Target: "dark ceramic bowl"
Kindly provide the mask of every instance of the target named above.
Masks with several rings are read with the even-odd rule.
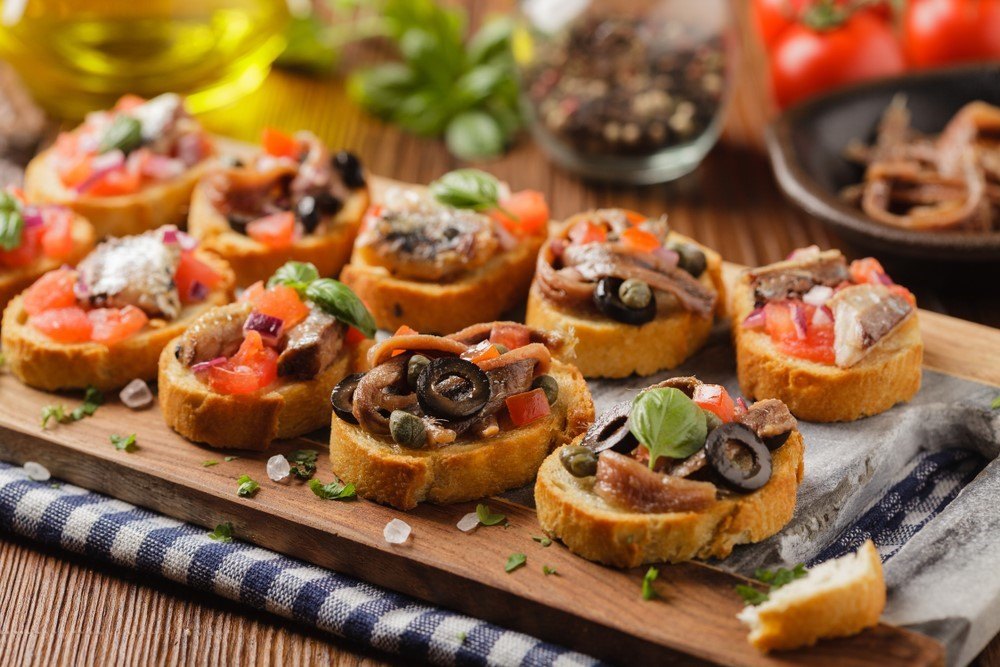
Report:
[[[940,132],[957,110],[976,99],[1000,106],[1000,62],[919,73],[857,85],[807,101],[786,111],[766,130],[766,141],[774,172],[780,186],[790,200],[828,225],[846,240],[883,253],[914,258],[953,261],[987,261],[1000,259],[1000,232],[922,232],[889,227],[874,221],[858,209],[840,200],[838,194],[842,187],[862,181],[863,169],[843,158],[843,151],[852,139],[872,140],[881,115],[897,92],[906,95],[913,125],[919,131],[935,134]]]

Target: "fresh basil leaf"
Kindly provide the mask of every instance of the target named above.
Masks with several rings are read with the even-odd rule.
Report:
[[[489,174],[480,170],[467,168],[449,172],[433,182],[429,186],[430,192],[440,203],[457,208],[465,208],[480,211],[488,210],[497,207],[499,200],[499,183],[496,178]]]
[[[24,223],[22,207],[18,199],[8,192],[2,191],[0,195],[0,250],[10,251],[20,247],[23,237]]]
[[[486,64],[478,66],[468,71],[457,80],[454,86],[455,90],[453,94],[458,97],[459,103],[470,107],[474,107],[488,98],[507,82],[508,71],[503,66]]]
[[[542,570],[543,574],[547,576],[552,575],[557,575],[559,574],[556,569],[547,565],[543,565]]]
[[[634,400],[629,423],[631,432],[649,451],[649,468],[654,468],[659,457],[686,458],[704,446],[707,436],[707,421],[702,409],[681,391],[673,387],[651,389],[640,394]]]
[[[319,305],[322,309],[342,322],[355,327],[369,338],[375,337],[376,325],[373,317],[363,303],[349,287],[336,280],[328,278],[322,278],[312,282],[305,291],[306,298]]]
[[[276,61],[276,65],[315,73],[326,72],[333,68],[338,58],[338,49],[324,23],[314,14],[302,16],[292,16],[285,29],[286,47]]]
[[[139,147],[142,143],[142,126],[139,120],[127,115],[121,114],[116,117],[104,132],[99,141],[98,148],[98,153],[105,153],[117,149],[126,154]]]
[[[119,451],[124,451],[129,453],[133,452],[137,449],[136,440],[136,434],[133,433],[127,436],[122,436],[118,434],[112,434],[109,439],[112,445]]]
[[[238,485],[237,494],[241,497],[251,497],[256,494],[260,487],[259,483],[255,481],[247,475],[243,474],[237,479]]]
[[[302,296],[308,285],[319,278],[319,272],[313,264],[306,262],[289,261],[280,267],[268,280],[267,287],[272,287],[276,285],[285,285],[293,288]]]
[[[735,591],[739,594],[746,604],[755,606],[767,601],[769,598],[768,594],[762,592],[751,586],[743,584],[735,585]]]
[[[658,578],[659,570],[654,567],[650,567],[645,574],[643,578],[641,593],[644,600],[649,601],[659,596],[653,586],[653,582]]]
[[[497,513],[493,513],[489,506],[484,504],[477,505],[476,513],[480,523],[486,526],[491,526],[496,525],[505,520],[506,516],[503,514]]]
[[[355,497],[356,493],[355,485],[352,483],[345,484],[339,480],[335,480],[325,485],[317,479],[311,479],[309,482],[309,487],[318,498],[329,500],[338,500],[347,499]]]
[[[217,525],[214,531],[207,534],[210,539],[224,543],[228,543],[232,542],[233,526],[231,522],[226,522]]]
[[[504,134],[498,122],[488,114],[482,111],[466,111],[454,117],[449,123],[445,132],[446,143],[450,152],[460,159],[475,160],[493,157],[502,154],[504,147]]]
[[[467,57],[469,62],[474,65],[479,65],[493,60],[499,57],[505,59],[510,57],[510,44],[513,31],[513,22],[509,17],[503,16],[486,21],[467,44]]]
[[[445,129],[451,113],[450,104],[447,100],[442,101],[440,91],[429,89],[424,89],[412,93],[403,98],[391,118],[405,129],[420,136],[439,136]]]
[[[549,547],[552,543],[552,539],[545,535],[540,536],[532,536],[532,539],[537,542],[543,547]]]
[[[386,118],[392,118],[404,97],[413,92],[419,85],[419,79],[409,67],[401,63],[388,63],[356,72],[348,80],[348,93],[351,98],[374,115]]]
[[[525,565],[527,558],[525,554],[521,553],[512,553],[509,557],[505,565],[505,572],[509,573]]]

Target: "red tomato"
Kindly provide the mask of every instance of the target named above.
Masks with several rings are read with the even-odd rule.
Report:
[[[84,192],[89,195],[98,196],[115,196],[135,193],[141,188],[142,180],[140,174],[124,168],[120,168],[108,172],[92,183]]]
[[[353,326],[349,326],[345,335],[345,342],[349,345],[356,345],[366,339],[366,336],[359,330]]]
[[[47,310],[67,308],[76,305],[76,297],[74,291],[77,275],[75,271],[67,269],[58,269],[46,273],[24,292],[23,305],[26,312],[30,315],[37,315]]]
[[[961,62],[994,60],[1000,58],[1000,0],[910,0],[907,4],[902,24],[903,30],[903,41],[907,59],[912,66],[922,68]]]
[[[256,303],[263,294],[266,288],[265,287],[263,281],[258,281],[245,288],[240,295],[238,300],[243,302]]]
[[[277,378],[277,352],[265,345],[258,331],[248,331],[237,353],[224,364],[210,368],[208,378],[209,384],[215,392],[227,394],[245,394],[252,393],[271,384]]]
[[[659,239],[653,234],[637,227],[631,227],[621,232],[621,240],[626,246],[636,252],[647,253],[657,249],[661,245]]]
[[[92,154],[85,153],[83,154],[75,154],[62,158],[57,167],[57,172],[64,185],[71,188],[77,187],[90,177],[93,172],[91,165]],[[73,136],[71,135],[61,135],[60,139],[64,136]]]
[[[530,423],[548,415],[551,411],[544,389],[538,388],[508,397],[505,402],[512,421],[517,427]]]
[[[73,251],[73,239],[72,235],[73,215],[69,210],[60,208],[44,208],[42,214],[46,224],[41,238],[42,249],[45,255],[51,258],[59,260],[67,258]]]
[[[818,4],[820,0],[753,0],[751,7],[751,14],[758,34],[761,38],[766,50],[771,50],[783,32],[798,22],[809,8]],[[867,12],[886,22],[891,22],[892,16],[891,0],[861,6],[855,10]],[[834,6],[850,9],[853,0],[834,0]]]
[[[406,325],[402,325],[394,332],[393,336],[404,336],[417,335],[420,333]]]
[[[891,283],[881,263],[877,259],[870,257],[865,258],[853,261],[850,266],[850,275],[852,282],[860,284],[869,283],[877,285]]]
[[[798,302],[773,302],[765,305],[766,329],[772,340],[780,351],[790,356],[823,363],[830,364],[834,363],[834,352],[833,347],[834,333],[832,317],[822,324],[817,324],[814,320],[816,307]]]
[[[249,237],[273,249],[284,249],[290,247],[294,241],[295,223],[295,215],[291,212],[281,212],[257,219],[249,223],[246,228],[246,232]]]
[[[696,387],[693,397],[693,401],[702,408],[715,414],[724,422],[731,422],[734,418],[735,404],[725,388],[720,385],[710,384],[704,384]]]
[[[192,293],[195,284],[200,283],[210,290],[220,283],[222,276],[213,267],[197,258],[193,252],[184,252],[181,256],[175,273],[174,280],[182,302],[187,303],[197,302],[204,299],[195,299],[197,295]]]
[[[91,340],[110,346],[128,338],[142,329],[148,321],[148,317],[142,310],[130,305],[120,308],[99,308],[87,312],[87,316],[92,325]]]
[[[587,220],[581,220],[573,225],[569,231],[568,236],[572,243],[578,245],[583,245],[591,243],[604,243],[607,239],[607,232],[604,226],[592,222]]]
[[[92,324],[84,310],[75,306],[70,307],[51,309],[30,317],[29,322],[39,331],[55,341],[62,343],[77,343],[89,341],[91,337]]]
[[[777,103],[782,108],[827,90],[866,79],[899,74],[904,70],[904,61],[901,49],[888,25],[870,13],[860,12],[853,14],[840,25],[825,30],[814,30],[803,25],[794,25],[784,32],[776,43],[770,57],[770,74]]]
[[[518,236],[524,236],[538,234],[544,230],[550,218],[549,209],[542,193],[532,190],[523,190],[512,194],[506,199],[500,202],[500,208],[491,212],[491,216],[500,223],[509,231]]]
[[[301,299],[295,289],[285,285],[276,285],[265,290],[254,303],[254,309],[258,312],[283,320],[285,331],[289,330],[308,316],[310,309]]]
[[[44,228],[38,226],[22,230],[22,241],[18,247],[8,251],[0,250],[0,266],[15,268],[25,266],[35,261],[38,257],[44,232]]]
[[[460,355],[461,358],[471,361],[479,366],[484,362],[499,357],[500,353],[496,346],[489,341],[485,340],[470,348]]]
[[[512,350],[527,345],[530,341],[530,332],[528,328],[522,325],[497,324],[492,328],[489,341],[494,344],[501,344]]]
[[[301,152],[301,145],[294,137],[277,129],[268,127],[263,130],[261,142],[264,149],[268,154],[277,157],[287,157],[295,159],[299,159]]]

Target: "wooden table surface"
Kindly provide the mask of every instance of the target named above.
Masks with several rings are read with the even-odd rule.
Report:
[[[100,564],[4,534],[0,540],[0,664],[199,664],[388,665],[386,656],[216,597]],[[745,44],[735,96],[722,141],[696,172],[672,184],[642,188],[624,188],[586,183],[550,164],[526,136],[506,156],[482,166],[517,188],[534,188],[544,192],[557,218],[594,206],[623,206],[653,215],[667,213],[674,228],[719,250],[727,260],[751,265],[777,260],[796,247],[816,243],[823,247],[844,246],[818,222],[796,211],[783,200],[772,177],[762,143],[762,130],[770,114],[760,56],[755,44]],[[313,130],[332,146],[343,146],[358,153],[373,172],[405,181],[426,182],[459,165],[438,142],[411,137],[366,116],[347,100],[341,79],[319,80],[275,71],[261,89],[233,107],[207,115],[205,122],[215,131],[254,141],[263,126]],[[1000,307],[995,276],[971,275],[955,267],[889,266],[896,279],[914,287],[923,307],[1000,327]],[[1000,638],[994,640],[977,661],[982,667],[1000,667]],[[474,21],[485,11],[478,3],[471,3]]]

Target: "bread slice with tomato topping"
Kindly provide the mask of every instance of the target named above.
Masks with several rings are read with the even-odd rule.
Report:
[[[211,308],[228,302],[232,296],[233,275],[226,264],[214,255],[197,250],[183,234],[172,227],[102,243],[73,269],[63,268],[48,272],[5,307],[0,333],[0,341],[9,372],[26,384],[45,390],[80,389],[92,386],[105,391],[120,388],[136,378],[150,380],[156,377],[158,355],[168,341],[180,334],[192,321]]]
[[[715,314],[723,311],[722,259],[717,253],[684,236],[668,230],[664,219],[652,220],[623,209],[605,209],[578,214],[567,221],[539,252],[535,277],[529,293],[526,322],[532,326],[564,332],[576,340],[572,360],[585,376],[617,378],[635,374],[648,375],[679,365],[704,345],[712,328]]]
[[[721,386],[702,384],[694,378],[673,378],[643,391],[636,400],[619,404],[600,416],[585,434],[548,456],[541,466],[534,489],[538,521],[547,534],[562,541],[574,554],[619,568],[657,562],[680,562],[692,559],[726,558],[737,545],[760,541],[778,532],[791,519],[803,473],[804,442],[787,407],[777,401],[763,401],[746,408],[742,402],[734,403]]]
[[[805,420],[822,422],[849,421],[880,413],[915,396],[921,385],[923,347],[915,300],[908,290],[892,282],[876,259],[869,258],[848,264],[839,250],[820,252],[816,247],[795,252],[789,260],[744,272],[733,287],[731,308],[739,383],[744,394],[758,398],[777,398],[786,403],[795,415]]]
[[[211,162],[215,153],[214,142],[184,109],[182,100],[176,95],[166,94],[148,101],[132,96],[123,97],[114,109],[89,115],[84,125],[58,136],[55,145],[38,154],[29,164],[25,173],[25,190],[29,200],[66,206],[90,221],[98,237],[134,235],[166,225],[184,226],[192,190]]]
[[[330,457],[333,470],[343,481],[353,483],[359,496],[406,510],[421,502],[452,503],[484,497],[525,485],[533,479],[542,460],[552,449],[585,430],[593,419],[593,404],[583,376],[571,365],[552,359],[552,352],[567,343],[558,336],[508,321],[478,325],[445,337],[402,332],[368,350],[369,371],[346,379],[333,393],[334,413],[331,424]]]
[[[207,248],[223,257],[234,270],[238,287],[266,279],[288,260],[307,262],[315,266],[321,276],[337,276],[349,259],[360,222],[370,202],[369,192],[360,163],[355,156],[344,151],[332,155],[312,133],[300,132],[293,137],[269,128],[264,132],[263,153],[246,157],[246,163],[213,169],[200,180],[192,196],[188,225],[189,232]]]
[[[524,303],[531,280],[535,257],[546,235],[549,210],[538,192],[522,191],[504,198],[490,214],[445,205],[424,191],[391,187],[366,216],[349,263],[344,267],[341,277],[368,304],[380,328],[392,331],[406,324],[422,332],[447,333],[480,322],[492,321]],[[493,177],[477,171],[478,177],[497,186]]]

